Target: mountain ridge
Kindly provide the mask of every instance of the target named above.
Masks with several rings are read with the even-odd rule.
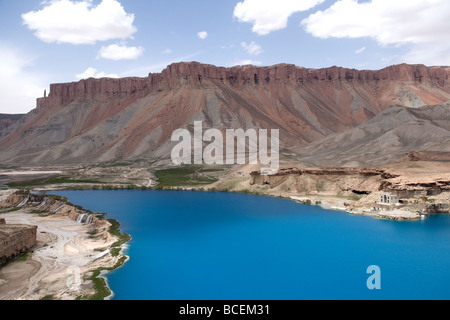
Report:
[[[332,164],[340,166],[369,166],[377,164],[386,164],[393,163],[411,153],[450,154],[450,101],[436,106],[427,106],[415,109],[399,106],[394,106],[385,110],[372,119],[355,128],[344,132],[331,135],[321,140],[314,142],[298,151],[301,160],[311,166],[328,166]]]
[[[305,146],[333,134],[341,133],[359,126],[394,105],[401,105],[414,108],[431,105],[438,105],[450,99],[450,68],[403,64],[389,67],[377,71],[348,69],[337,67],[318,69],[308,69],[288,64],[282,64],[266,67],[244,66],[227,68],[193,62],[187,63],[183,62],[170,65],[160,73],[151,74],[147,77],[114,79],[109,78],[81,80],[77,82],[51,85],[49,94],[37,100],[37,107],[18,122],[0,132],[0,163],[39,164],[63,164],[108,162],[138,159],[168,159],[173,145],[170,141],[172,132],[180,128],[192,129],[193,121],[204,121],[204,128],[231,129],[280,129],[281,149]]]
[[[364,81],[376,81],[397,80],[422,82],[423,81],[434,81],[443,87],[449,79],[450,67],[428,67],[424,65],[413,65],[405,64],[393,65],[380,70],[359,70],[334,66],[327,68],[318,69],[299,67],[292,64],[281,64],[265,67],[257,67],[252,65],[240,66],[228,68],[194,62],[181,62],[170,65],[160,73],[151,73],[146,77],[104,78],[98,79],[94,78],[84,79],[77,82],[51,84],[49,97],[37,98],[37,107],[43,107],[56,104],[63,105],[71,102],[75,98],[81,96],[93,97],[97,94],[117,95],[150,94],[152,90],[161,90],[163,86],[178,85],[172,79],[183,78],[184,81],[192,81],[196,84],[201,85],[202,78],[224,81],[238,85],[263,82],[269,83],[273,80],[277,82],[290,80],[300,83],[319,81],[347,80]],[[189,79],[185,77],[195,77]]]

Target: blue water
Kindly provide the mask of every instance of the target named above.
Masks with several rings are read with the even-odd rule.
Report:
[[[56,193],[68,197],[71,201],[95,212],[104,212],[121,223],[121,230],[133,236],[127,252],[131,259],[123,267],[109,274],[107,278],[117,300],[237,300],[382,299],[450,299],[450,215],[436,215],[424,221],[412,222],[395,222],[325,210],[315,206],[300,205],[293,201],[243,194],[163,191],[65,191]],[[372,265],[380,266],[381,290],[369,290],[367,286],[367,268]]]

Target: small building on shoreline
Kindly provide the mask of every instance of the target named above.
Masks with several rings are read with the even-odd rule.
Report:
[[[397,195],[389,194],[383,194],[380,196],[380,200],[379,204],[384,205],[396,205],[400,203],[400,200],[398,196]]]

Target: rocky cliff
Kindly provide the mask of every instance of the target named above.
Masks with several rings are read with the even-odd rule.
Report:
[[[344,132],[366,122],[393,105],[416,107],[440,104],[450,99],[449,68],[418,65],[398,65],[375,71],[361,71],[336,67],[321,69],[307,69],[291,65],[283,64],[267,67],[246,66],[225,68],[193,62],[172,64],[160,73],[143,78],[106,79],[89,79],[72,83],[51,85],[49,95],[37,100],[37,108],[17,123],[0,132],[0,163],[29,164],[56,164],[106,162],[121,160],[152,159],[168,158],[174,144],[170,142],[172,131],[181,128],[192,129],[193,121],[204,121],[204,128],[212,127],[222,130],[244,128],[280,129],[282,151],[287,155],[294,146],[300,148],[331,135]]]
[[[422,83],[447,89],[445,95],[416,97],[424,101],[423,105],[437,104],[448,100],[450,67],[427,67],[423,65],[409,65],[405,64],[392,66],[378,71],[347,69],[339,67],[334,67],[322,69],[308,69],[287,64],[283,64],[267,67],[243,66],[228,68],[202,64],[193,62],[194,63],[178,63],[170,65],[159,74],[151,74],[146,78],[133,78],[113,79],[109,78],[97,79],[92,78],[71,83],[55,84],[50,84],[50,93],[48,97],[37,99],[37,107],[64,106],[75,100],[93,101],[98,100],[103,101],[139,98],[156,91],[169,90],[184,85],[188,85],[199,88],[205,85],[204,81],[212,80],[220,82],[225,85],[241,88],[248,85],[306,85],[313,86],[325,82],[341,82],[358,84],[379,85],[388,82]],[[395,102],[402,104],[406,100],[399,96]],[[417,85],[417,89],[427,90]],[[418,101],[408,101],[412,104]],[[393,105],[392,100],[388,106]]]
[[[37,226],[15,225],[8,225],[4,224],[0,226],[0,265],[1,265],[28,251],[36,245],[37,230]]]
[[[73,220],[83,224],[87,224],[91,225],[95,228],[101,229],[107,227],[108,223],[106,220],[101,219],[93,214],[71,204],[56,197],[39,195],[29,194],[23,194],[19,192],[11,195],[6,199],[0,203],[0,208],[17,208],[19,207],[27,209],[31,209],[40,212],[47,212],[53,215],[66,216]]]
[[[337,196],[357,199],[361,196],[372,195],[364,201],[367,207],[371,207],[379,198],[379,194],[392,194],[398,196],[404,204],[421,204],[420,209],[429,214],[434,213],[449,213],[450,177],[448,171],[439,173],[434,166],[426,175],[416,170],[416,174],[394,173],[384,169],[370,168],[327,168],[305,169],[295,168],[283,169],[271,176],[263,175],[258,171],[251,172],[250,185],[259,190],[263,187],[268,193],[281,191],[284,195],[329,196]]]

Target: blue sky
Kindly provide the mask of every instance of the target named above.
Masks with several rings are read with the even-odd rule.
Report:
[[[377,69],[404,62],[431,65],[450,65],[450,0],[260,0],[168,0],[164,1],[122,0],[0,0],[0,113],[23,113],[35,108],[35,101],[51,83],[70,82],[90,77],[106,77],[145,76],[149,73],[160,72],[170,63],[182,61],[197,61],[227,67],[246,64],[262,66],[285,63],[311,68],[338,66],[360,69]]]

